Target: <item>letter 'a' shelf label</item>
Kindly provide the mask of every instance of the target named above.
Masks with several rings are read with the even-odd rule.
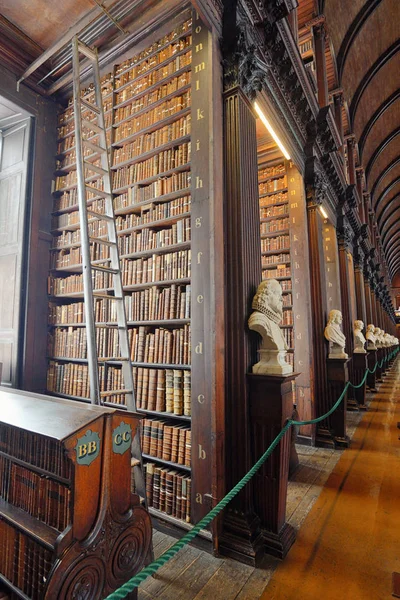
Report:
[[[88,466],[99,456],[100,450],[100,444],[101,442],[99,434],[89,429],[85,434],[85,435],[78,439],[75,448],[77,457],[76,460],[78,465],[84,465]]]
[[[132,430],[130,424],[125,424],[123,420],[119,426],[114,429],[113,434],[113,452],[117,454],[123,454],[130,448],[132,440]]]

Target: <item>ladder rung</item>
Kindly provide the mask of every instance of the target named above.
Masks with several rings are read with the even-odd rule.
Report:
[[[112,222],[114,221],[113,217],[110,216],[105,214],[99,213],[95,211],[89,210],[87,210],[87,214],[92,217],[96,218],[101,221],[103,220],[106,221]]]
[[[118,390],[113,390],[102,392],[100,392],[100,396],[103,397],[108,397],[114,395],[118,395],[122,394],[131,393],[131,390],[127,389],[120,389]]]
[[[113,296],[100,292],[93,291],[93,297],[106,299],[114,301],[118,301],[123,300],[123,297],[121,296]]]
[[[103,128],[102,128],[91,121],[86,119],[82,117],[81,121],[83,126],[87,128],[92,131],[99,133],[99,134],[104,132],[105,133]]]
[[[78,50],[88,58],[93,61],[97,60],[96,59],[96,54],[92,49],[82,42],[78,40]]]
[[[91,111],[95,113],[100,114],[100,108],[83,98],[81,98],[80,101],[83,106]]]
[[[102,244],[108,246],[115,246],[117,245],[116,242],[112,242],[112,241],[100,238],[90,237],[89,240],[90,242],[95,243]]]
[[[86,161],[84,161],[84,163],[85,167],[89,170],[97,173],[104,176],[108,174],[108,171],[90,162]]]
[[[90,186],[86,184],[85,187],[86,191],[94,194],[101,197],[106,198],[110,198],[112,197],[111,193],[100,190],[92,186]]]
[[[107,151],[107,149],[92,142],[88,140],[82,139],[83,144],[90,148],[94,153],[99,154],[106,153]]]
[[[105,272],[115,275],[116,275],[120,272],[116,269],[114,269],[107,267],[106,267],[99,265],[93,265],[92,263],[91,268],[94,270]]]
[[[120,357],[100,357],[96,360],[99,362],[109,362],[113,361],[124,362],[130,362],[130,358]],[[131,393],[131,391],[129,390],[123,390],[124,393]]]

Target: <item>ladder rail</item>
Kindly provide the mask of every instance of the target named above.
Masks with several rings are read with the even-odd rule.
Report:
[[[80,83],[78,39],[75,35],[72,41],[73,63],[73,87],[76,157],[78,201],[81,235],[82,272],[85,303],[85,309],[87,344],[89,378],[90,396],[91,403],[101,405],[99,383],[99,375],[97,359],[96,334],[94,312],[94,302],[92,280],[89,233],[86,199],[85,176],[83,157],[81,114],[80,98],[81,94]]]

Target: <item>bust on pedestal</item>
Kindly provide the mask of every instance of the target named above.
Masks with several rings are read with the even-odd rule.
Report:
[[[327,361],[328,388],[329,398],[329,409],[332,408],[341,394],[348,380],[348,355],[345,351],[346,338],[340,328],[342,321],[342,312],[336,309],[332,309],[329,314],[329,319],[324,332],[324,336],[329,342],[329,353]],[[349,444],[349,439],[346,433],[346,421],[347,393],[344,399],[336,410],[325,420],[318,427],[316,440],[319,445],[327,447],[347,447]]]
[[[342,321],[342,314],[340,310],[332,309],[329,314],[329,319],[324,332],[324,336],[329,342],[329,354],[328,358],[333,359],[348,359],[348,355],[345,352],[345,347],[346,339],[340,328]]]
[[[375,333],[375,327],[372,323],[367,326],[366,336],[367,342],[367,349],[370,350],[375,350],[377,349],[375,344],[376,340]]]
[[[269,279],[259,285],[252,304],[253,312],[248,321],[249,328],[259,333],[263,339],[259,352],[260,360],[252,369],[252,374],[248,374],[252,453],[253,461],[257,460],[271,443],[293,413],[293,394],[295,379],[292,366],[286,363],[287,346],[279,327],[282,317],[282,288],[277,280]],[[280,558],[284,558],[295,539],[294,529],[286,521],[286,503],[289,463],[291,448],[291,432],[288,430],[265,464],[255,473],[252,491],[255,513],[260,519],[265,551]]]
[[[367,385],[372,392],[376,392],[376,369],[374,370],[377,358],[377,350],[376,343],[375,328],[374,324],[370,324],[367,326],[366,337],[367,341],[368,359],[368,365],[369,371],[367,377]]]
[[[356,320],[354,323],[354,328],[353,332],[354,338],[354,353],[366,354],[365,346],[366,340],[362,332],[364,327],[364,323],[360,320]]]
[[[383,378],[383,365],[382,361],[383,357],[383,347],[381,339],[382,330],[378,327],[375,327],[374,333],[376,340],[375,344],[377,348],[377,357],[378,365],[376,369],[376,381],[381,383],[383,381],[382,376]]]
[[[293,367],[284,360],[287,353],[287,345],[279,325],[282,319],[283,313],[282,290],[281,286],[277,280],[273,279],[269,279],[260,283],[252,303],[253,312],[248,321],[249,328],[259,333],[262,338],[262,344],[259,350],[260,361],[252,367],[253,374],[285,375],[293,372]]]

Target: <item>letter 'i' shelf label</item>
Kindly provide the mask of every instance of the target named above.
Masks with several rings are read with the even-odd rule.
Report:
[[[89,466],[98,456],[100,452],[100,446],[101,442],[99,434],[89,429],[82,437],[77,439],[77,443],[75,447],[76,455],[76,461],[78,465],[82,465]]]

